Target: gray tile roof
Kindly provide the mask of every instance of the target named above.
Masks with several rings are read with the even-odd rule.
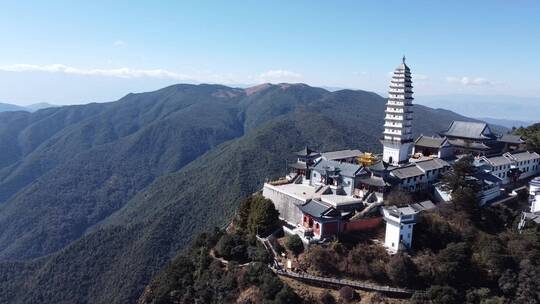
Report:
[[[421,202],[412,204],[411,207],[417,211],[424,211],[431,210],[436,208],[436,206],[431,200],[427,200]]]
[[[496,176],[490,173],[482,172],[476,172],[474,175],[474,177],[478,180],[482,182],[490,185],[498,183],[500,183],[502,180]]]
[[[409,205],[406,206],[398,207],[397,206],[383,207],[387,210],[393,213],[398,216],[401,215],[412,215],[418,213],[418,212]]]
[[[310,201],[300,206],[299,207],[303,213],[304,213],[308,214],[314,217],[321,218],[331,211],[335,210],[334,209],[333,207],[322,202],[317,200],[310,200]]]
[[[306,146],[305,148],[301,150],[296,152],[295,154],[299,156],[314,156],[319,155],[319,153],[313,150]]]
[[[331,151],[322,153],[323,158],[327,160],[336,160],[343,159],[347,158],[358,157],[362,155],[362,152],[358,150],[353,150],[347,149],[349,150]]]
[[[325,160],[323,159],[316,164],[313,169],[319,172],[323,172],[327,170],[327,168],[334,168],[339,169],[339,172],[342,176],[353,177],[364,173],[361,166],[353,164],[337,162],[338,161]]]
[[[405,206],[407,207],[401,207],[397,209],[404,215],[408,215],[415,214],[418,212],[415,210],[410,206]]]
[[[436,148],[440,148],[447,140],[446,138],[442,137],[431,137],[422,135],[415,141],[415,145],[425,147]]]
[[[388,184],[381,178],[373,177],[369,176],[371,177],[361,178],[359,179],[360,183],[361,183],[373,186],[382,187],[388,186]]]
[[[474,142],[468,142],[464,140],[460,139],[450,139],[449,142],[451,145],[461,147],[472,149],[483,150],[488,150],[491,148],[490,147],[482,143]]]
[[[487,162],[493,166],[508,165],[512,164],[513,162],[512,160],[504,156],[495,156],[497,157],[493,157],[485,158]]]
[[[429,171],[443,168],[451,166],[445,161],[437,158],[434,158],[434,159],[423,161],[416,162],[415,165],[425,172]]]
[[[307,165],[305,163],[297,162],[295,163],[291,163],[287,165],[291,168],[298,169],[303,169],[303,170],[307,169]]]
[[[485,139],[494,138],[489,127],[486,123],[480,122],[453,121],[447,130],[442,132],[441,134],[447,136],[458,137],[472,139]]]
[[[386,166],[385,168],[383,161],[378,161],[378,162],[368,167],[372,171],[376,171],[381,172],[379,171],[384,171],[386,170]]]
[[[504,134],[498,140],[502,142],[516,144],[520,144],[524,143],[524,140],[519,136],[518,135]]]
[[[400,179],[405,179],[411,177],[424,175],[424,172],[414,165],[404,167],[400,167],[391,171],[391,174]]]
[[[391,171],[392,175],[400,179],[403,179],[411,177],[425,175],[427,171],[435,170],[451,166],[446,161],[436,158],[433,159],[424,161],[420,161],[406,166],[397,168]]]
[[[535,159],[540,158],[540,156],[539,154],[535,152],[524,151],[522,152],[507,153],[504,155],[508,155],[517,161],[524,161],[531,160]]]

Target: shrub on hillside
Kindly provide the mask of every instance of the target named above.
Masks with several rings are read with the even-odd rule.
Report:
[[[355,290],[352,288],[348,286],[344,286],[339,290],[340,300],[342,302],[346,303],[350,303],[357,298],[357,294]]]
[[[416,304],[423,304],[427,303],[440,304],[450,304],[461,303],[459,294],[457,290],[451,287],[447,286],[438,286],[436,285],[429,288],[426,293],[415,293],[411,299],[409,303]]]
[[[325,291],[322,291],[319,297],[319,300],[321,304],[336,304],[336,300],[332,294],[327,290],[323,290]]]
[[[321,246],[312,246],[307,253],[303,262],[303,268],[308,269],[318,274],[329,275],[334,274],[338,272],[339,262],[338,257],[334,251],[328,248],[325,248]]]
[[[271,229],[275,228],[279,222],[279,214],[271,200],[265,198],[261,195],[253,195],[251,200],[251,204],[247,224],[247,230],[251,235],[269,233]]]
[[[389,261],[386,265],[386,273],[389,279],[395,284],[402,286],[411,286],[416,282],[417,274],[417,270],[416,266],[408,256],[402,253],[399,253],[392,256]]]
[[[385,265],[388,260],[388,255],[386,251],[382,246],[360,244],[350,250],[346,260],[347,264],[347,271],[354,277],[362,279],[373,279],[379,281],[386,281],[385,270]]]
[[[295,256],[297,256],[304,251],[304,245],[301,239],[297,234],[287,237],[286,244],[287,249],[291,251]]]
[[[441,267],[439,273],[439,279],[443,282],[456,285],[461,284],[465,284],[470,281],[472,273],[471,260],[470,261],[472,252],[467,243],[450,243],[445,249],[441,250],[437,256],[437,262]]]
[[[448,222],[448,221],[433,213],[421,213],[418,217],[417,223],[414,228],[414,238],[412,246],[416,251],[428,249],[437,252],[446,247],[448,243],[461,241],[461,234],[453,228]]]
[[[217,255],[226,259],[227,260],[232,260],[242,262],[246,261],[248,258],[247,245],[244,239],[240,236],[235,234],[231,235],[227,234],[224,234],[217,243],[215,247],[215,251]]]
[[[411,193],[398,188],[396,188],[391,190],[386,199],[384,203],[387,206],[399,205],[410,204],[414,203],[413,197],[412,197]]]

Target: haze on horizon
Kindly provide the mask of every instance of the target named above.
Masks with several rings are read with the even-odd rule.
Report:
[[[154,90],[174,83],[214,83],[237,86],[253,85],[266,82],[300,82],[316,86],[360,89],[385,93],[391,72],[399,63],[404,54],[412,70],[416,96],[441,95],[501,95],[525,97],[540,107],[540,90],[537,73],[540,68],[539,18],[540,4],[536,1],[523,1],[518,4],[502,1],[455,1],[448,3],[425,1],[387,3],[346,1],[327,3],[274,1],[270,3],[247,1],[210,1],[184,2],[168,1],[160,3],[122,1],[111,3],[104,1],[81,2],[59,1],[40,2],[31,1],[24,3],[4,3],[0,12],[0,36],[3,47],[0,52],[0,101],[23,105],[41,102],[60,104],[73,104],[116,100],[128,93]]]

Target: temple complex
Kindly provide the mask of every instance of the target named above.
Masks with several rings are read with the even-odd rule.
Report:
[[[265,183],[262,192],[265,197],[272,200],[284,223],[283,229],[287,234],[298,234],[305,243],[323,242],[340,233],[361,233],[378,227],[386,222],[385,244],[389,252],[410,249],[413,241],[412,232],[417,213],[436,209],[436,204],[451,201],[451,193],[445,192],[440,186],[441,177],[448,172],[455,161],[466,155],[474,156],[475,171],[468,182],[478,184],[477,198],[483,206],[501,197],[501,187],[540,174],[540,154],[523,150],[524,141],[517,136],[496,134],[488,124],[482,122],[462,121],[453,121],[447,129],[431,136],[421,135],[415,140],[412,133],[413,121],[413,103],[412,78],[410,68],[406,65],[404,56],[401,64],[394,71],[390,84],[384,119],[384,130],[381,139],[382,155],[352,149],[322,152],[313,150],[307,147],[295,153],[297,161],[288,164],[289,172],[285,178]],[[431,199],[420,202],[384,208],[391,192],[396,190],[419,194]],[[540,208],[538,202],[532,205],[531,209]],[[530,212],[528,216],[539,216],[540,213]],[[539,200],[537,193],[534,200]]]

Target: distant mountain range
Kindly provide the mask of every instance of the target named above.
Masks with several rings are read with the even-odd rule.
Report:
[[[39,103],[33,104],[26,106],[20,106],[12,104],[6,103],[0,103],[0,112],[13,111],[22,111],[33,112],[38,110],[41,109],[53,107],[57,107],[54,105],[47,103]]]
[[[116,102],[47,108],[32,113],[23,111],[0,113],[0,280],[0,303],[133,303],[153,276],[200,232],[228,223],[241,199],[259,189],[267,178],[275,178],[286,173],[285,159],[292,161],[294,152],[308,144],[322,151],[351,148],[379,152],[386,99],[372,92],[347,90],[331,92],[302,84],[268,84],[242,89],[216,85],[184,85],[180,84],[152,92],[127,95]],[[449,111],[416,105],[413,133],[430,135],[444,129],[454,120],[474,120]]]
[[[489,119],[495,119],[512,120],[518,122],[536,122],[540,121],[540,98],[534,98],[513,96],[495,95],[467,95],[455,94],[455,95],[415,96],[415,103],[425,105],[434,108],[441,108],[448,109],[469,117],[486,117]],[[502,121],[505,126],[507,122]]]
[[[510,129],[514,127],[516,128],[529,126],[539,121],[540,121],[540,116],[537,121],[530,120],[532,121],[513,120],[509,119],[503,119],[484,117],[478,117],[477,119],[487,122],[487,123],[502,126],[507,128]]]

